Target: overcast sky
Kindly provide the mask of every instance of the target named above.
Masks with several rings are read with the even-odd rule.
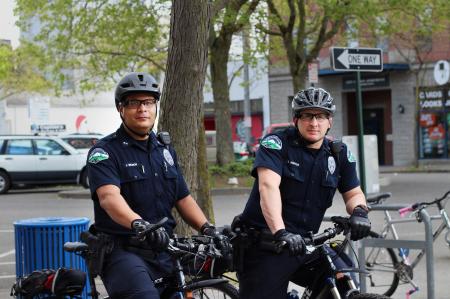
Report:
[[[13,14],[14,4],[15,6],[15,0],[0,0],[0,39],[8,39],[12,41],[13,47],[17,47],[18,43],[19,35],[19,30],[14,24],[16,20]]]

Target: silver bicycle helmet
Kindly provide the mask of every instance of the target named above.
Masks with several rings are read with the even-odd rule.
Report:
[[[325,89],[311,87],[306,89],[299,91],[294,97],[292,101],[292,109],[294,117],[298,115],[299,112],[303,110],[308,109],[316,108],[324,110],[332,115],[335,111],[336,107],[333,103],[333,99],[329,93]]]

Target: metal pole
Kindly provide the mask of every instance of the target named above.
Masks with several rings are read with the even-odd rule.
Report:
[[[360,82],[360,72],[356,70],[356,105],[358,125],[358,144],[359,166],[359,171],[361,186],[362,191],[366,194],[366,186],[365,167],[364,144],[364,135],[363,120],[362,97]]]
[[[434,256],[433,241],[434,243],[433,234],[433,230],[430,216],[424,208],[420,210],[421,217],[424,223],[425,229],[425,240],[426,256],[427,290],[427,299],[435,299],[435,286],[434,271],[434,267],[433,262]]]
[[[244,116],[245,138],[245,142],[247,143],[247,147],[251,146],[252,141],[251,134],[251,116],[250,93],[250,89],[249,68],[248,64],[244,59]],[[243,33],[243,46],[244,56],[249,50],[249,43],[248,32],[245,28],[242,33]]]

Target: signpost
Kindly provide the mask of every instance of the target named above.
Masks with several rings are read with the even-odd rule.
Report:
[[[341,71],[356,72],[356,104],[358,127],[359,131],[358,136],[359,171],[361,183],[361,188],[366,195],[366,180],[364,163],[365,161],[363,135],[364,137],[363,121],[362,100],[360,72],[381,72],[383,69],[383,53],[381,49],[377,48],[347,48],[333,47],[331,50],[331,61],[334,70]]]

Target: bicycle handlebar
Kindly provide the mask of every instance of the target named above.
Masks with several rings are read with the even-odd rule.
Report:
[[[349,222],[349,217],[336,216],[332,216],[330,220],[334,223],[334,227],[325,229],[322,233],[315,234],[308,237],[303,238],[307,246],[319,247],[327,241],[333,238],[343,232],[347,233],[350,227]],[[280,242],[274,242],[270,244],[263,244],[266,248],[279,254],[285,248],[287,244],[284,240]]]
[[[398,211],[401,217],[403,217],[409,212],[416,211],[424,208],[431,205],[436,204],[437,204],[439,208],[441,208],[440,203],[442,201],[447,198],[450,194],[450,190],[449,190],[441,197],[434,200],[435,201],[427,202],[423,202],[415,203],[407,207],[399,209]]]
[[[200,253],[212,257],[222,257],[222,253],[217,247],[211,237],[200,235],[198,236],[193,236],[189,238],[172,238],[168,247],[168,251],[175,254],[178,253],[198,254]]]

